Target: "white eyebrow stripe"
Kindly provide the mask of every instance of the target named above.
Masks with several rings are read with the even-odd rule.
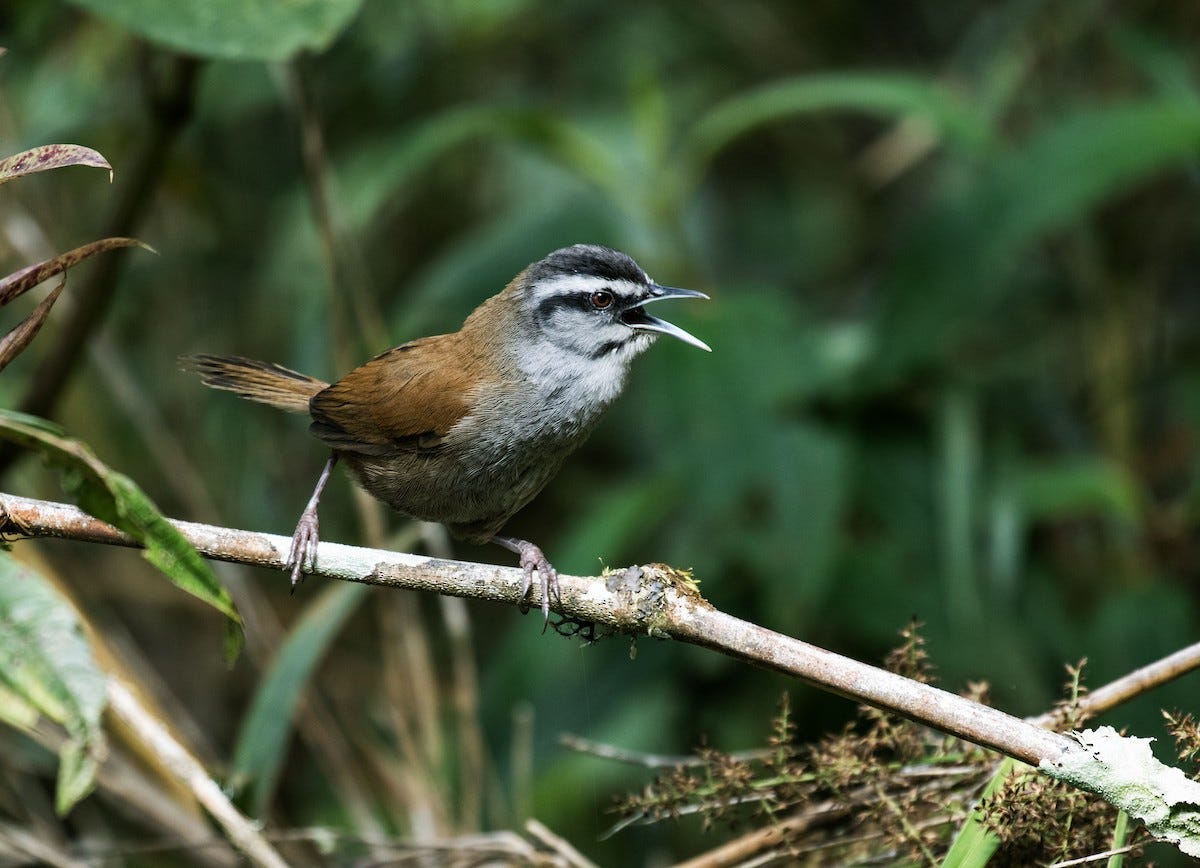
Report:
[[[532,301],[537,303],[549,298],[575,293],[589,292],[603,289],[607,289],[622,297],[633,297],[639,295],[645,288],[624,279],[613,280],[587,274],[575,274],[557,277],[537,282],[530,287]]]

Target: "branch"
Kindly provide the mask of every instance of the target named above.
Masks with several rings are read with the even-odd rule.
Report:
[[[561,614],[629,634],[678,639],[802,679],[846,697],[888,710],[1036,766],[1044,759],[1054,761],[1080,749],[1074,740],[959,696],[847,658],[723,613],[703,599],[684,575],[662,565],[651,565],[593,578],[560,576]],[[520,601],[523,575],[519,569],[324,543],[319,544],[317,576],[515,604]],[[1,503],[9,521],[2,530],[30,537],[59,537],[115,545],[134,545],[128,536],[72,506],[5,495]],[[283,570],[290,544],[290,538],[175,520],[174,525],[201,554],[209,558]]]
[[[1080,697],[1072,710],[1077,714],[1090,718],[1097,716],[1127,701],[1192,671],[1200,667],[1200,641],[1156,661],[1124,675]],[[1060,725],[1066,709],[1058,709],[1028,719],[1031,723],[1050,728]]]
[[[1186,800],[1200,804],[1200,783],[1183,781],[1178,770],[1155,765],[1142,740],[1111,737],[1104,730],[1073,736],[1059,734],[957,695],[842,656],[722,613],[702,598],[688,575],[657,563],[591,578],[560,576],[561,614],[628,634],[677,639],[801,679],[842,696],[889,711],[1011,757],[1096,794],[1140,818],[1146,817],[1145,803],[1132,807],[1130,799],[1157,797],[1155,816],[1148,824],[1154,833],[1180,843],[1185,852],[1200,852],[1200,831],[1187,826]],[[315,574],[329,578],[515,604],[520,600],[523,574],[516,569],[321,542]],[[117,545],[133,545],[126,535],[71,506],[5,495],[0,500],[0,532],[18,536],[66,538]],[[284,569],[290,538],[178,521],[173,523],[201,554],[214,559]],[[1129,779],[1122,778],[1126,749],[1135,754]]]
[[[167,767],[180,783],[188,789],[222,827],[233,845],[239,849],[252,864],[264,868],[286,868],[287,864],[261,834],[255,824],[239,812],[226,795],[198,761],[171,735],[163,724],[145,709],[125,684],[114,676],[108,683],[109,708],[121,721],[138,735],[140,739]]]

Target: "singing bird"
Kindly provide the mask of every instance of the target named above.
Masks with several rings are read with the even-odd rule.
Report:
[[[336,463],[342,461],[366,491],[406,516],[445,524],[453,536],[474,543],[494,542],[518,554],[524,574],[523,611],[537,571],[544,618],[548,619],[551,596],[559,597],[557,574],[537,544],[499,534],[508,519],[540,492],[570,454],[584,442],[603,412],[624,389],[630,363],[664,333],[707,351],[706,343],[646,310],[647,304],[671,298],[708,298],[703,292],[658,285],[629,255],[600,245],[578,244],[555,251],[524,269],[501,291],[472,311],[458,332],[416,339],[385,351],[332,384],[277,365],[236,357],[198,355],[191,360],[206,385],[288,411],[311,415],[310,430],[332,453],[295,531],[287,564],[294,589],[304,566],[316,564],[319,499]]]

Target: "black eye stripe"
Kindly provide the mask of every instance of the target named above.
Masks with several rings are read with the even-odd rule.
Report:
[[[587,296],[576,293],[555,295],[542,299],[537,306],[537,312],[540,319],[547,320],[552,317],[556,311],[564,309],[573,309],[585,311],[589,311],[591,307]]]
[[[537,313],[540,319],[544,320],[550,318],[557,311],[563,309],[573,309],[591,313],[601,310],[612,310],[616,304],[617,296],[609,290],[590,290],[586,292],[574,291],[550,296],[543,299],[537,304]],[[597,306],[592,299],[599,294],[606,294],[610,300],[607,305]]]

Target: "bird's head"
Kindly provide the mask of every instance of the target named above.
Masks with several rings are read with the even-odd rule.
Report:
[[[539,333],[541,338],[560,350],[582,358],[610,364],[626,364],[650,346],[659,334],[669,335],[709,352],[709,346],[683,329],[647,312],[646,304],[672,298],[709,298],[703,292],[657,285],[629,255],[606,247],[584,243],[554,251],[522,272],[517,289],[523,312],[522,320]]]

